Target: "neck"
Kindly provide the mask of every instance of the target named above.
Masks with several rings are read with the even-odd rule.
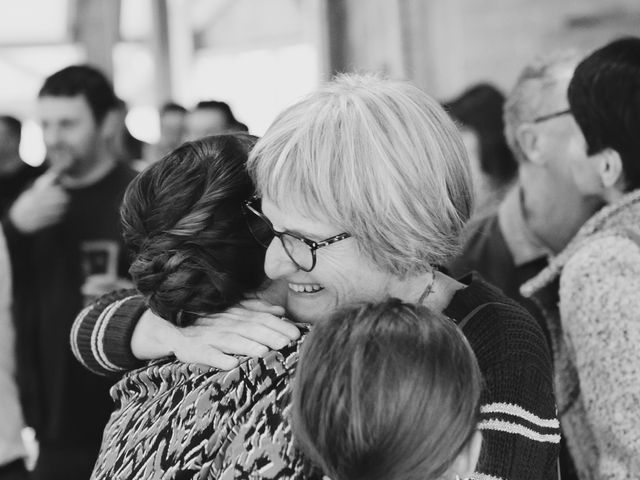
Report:
[[[580,228],[600,207],[602,202],[598,199],[583,196],[573,187],[557,181],[549,175],[544,178],[530,178],[521,182],[523,207],[526,223],[534,234],[549,248],[555,253],[560,252],[575,235]]]
[[[96,154],[96,161],[91,163],[89,168],[76,172],[71,175],[66,173],[60,174],[60,184],[65,187],[71,189],[83,188],[97,183],[109,174],[115,166],[117,162],[115,158],[103,151]]]
[[[403,301],[409,303],[418,303],[420,299],[427,290],[427,293],[422,300],[422,304],[436,311],[441,312],[447,307],[456,291],[464,288],[464,285],[436,270],[421,275],[400,280],[390,290],[390,296],[398,298]]]

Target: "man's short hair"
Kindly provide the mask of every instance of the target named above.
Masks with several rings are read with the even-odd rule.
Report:
[[[74,97],[80,95],[85,98],[97,123],[102,123],[107,113],[118,106],[118,101],[111,84],[104,74],[97,69],[88,65],[76,65],[67,67],[53,74],[46,79],[38,95],[39,99],[46,96],[59,97]]]
[[[173,113],[173,112],[177,113],[186,114],[187,113],[187,109],[183,106],[177,103],[173,102],[168,102],[164,104],[163,104],[161,108],[160,109],[160,114],[161,116],[168,113]]]
[[[632,190],[640,187],[640,38],[628,37],[614,41],[592,53],[579,64],[569,86],[568,97],[571,110],[585,138],[589,155],[596,154],[606,149],[614,149],[621,157],[625,178],[625,190]]]
[[[230,107],[226,102],[221,101],[209,100],[201,101],[196,105],[195,110],[216,110],[222,112],[225,116],[227,126],[233,126],[238,122],[233,113]]]
[[[581,58],[577,50],[564,50],[537,57],[524,68],[517,80],[515,85],[507,97],[504,107],[505,136],[508,144],[516,159],[521,163],[527,160],[525,155],[516,139],[516,131],[523,124],[532,122],[537,116],[552,113],[542,109],[548,108],[547,98],[561,80],[568,81]]]
[[[12,116],[8,115],[0,115],[0,122],[5,124],[9,132],[16,140],[19,143],[21,139],[21,131],[22,125],[20,121],[16,118]]]

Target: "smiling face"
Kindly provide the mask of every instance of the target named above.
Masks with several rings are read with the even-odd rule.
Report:
[[[312,323],[325,318],[337,309],[349,303],[361,301],[380,301],[388,297],[395,278],[390,274],[382,271],[362,254],[355,239],[349,238],[316,251],[317,259],[315,268],[310,272],[305,272],[296,267],[285,252],[279,239],[275,237],[268,248],[265,259],[265,272],[270,279],[287,283],[287,311],[295,320]],[[268,198],[262,198],[262,213],[270,220],[276,230],[290,232],[317,241],[342,233],[342,230],[323,221],[310,218],[297,211],[293,205],[277,205]]]

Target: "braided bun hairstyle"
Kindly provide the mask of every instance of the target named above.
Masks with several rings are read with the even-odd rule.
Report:
[[[258,288],[264,279],[263,267],[265,251],[254,239],[247,226],[242,211],[242,203],[254,193],[254,187],[246,171],[245,162],[257,138],[247,134],[228,134],[208,137],[184,144],[139,174],[128,187],[121,208],[121,217],[124,239],[132,254],[132,263],[129,271],[137,288],[145,297],[148,305],[155,313],[177,325],[183,326],[192,323],[198,315],[218,312],[236,303],[247,292]]]

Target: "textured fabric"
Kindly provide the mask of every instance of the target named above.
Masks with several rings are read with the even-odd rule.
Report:
[[[112,382],[90,374],[76,362],[70,350],[68,340],[72,322],[87,300],[87,285],[99,275],[127,277],[128,259],[120,233],[119,208],[125,188],[136,173],[124,165],[117,165],[103,178],[91,186],[68,190],[70,200],[63,218],[59,223],[30,235],[22,235],[11,224],[10,220],[5,218],[5,224],[14,273],[14,310],[17,334],[18,376],[26,422],[36,429],[44,459],[49,448],[75,449],[79,452],[93,449],[94,456],[98,451],[102,431],[112,408],[108,392]],[[66,478],[75,478],[70,471]],[[47,473],[38,471],[45,479]],[[90,472],[84,471],[84,479]]]
[[[72,351],[75,357],[90,370],[99,375],[107,376],[132,370],[144,366],[145,362],[138,360],[132,353],[130,348],[133,332],[139,318],[146,309],[146,305],[142,296],[138,295],[137,289],[120,290],[104,295],[94,304],[88,306],[80,312],[71,330],[70,340]],[[103,348],[105,338],[115,339],[108,350]]]
[[[636,347],[640,341],[640,250],[637,239],[640,234],[640,191],[625,195],[620,201],[604,208],[587,221],[563,252],[551,261],[549,267],[522,287],[523,295],[538,297],[546,306],[547,318],[552,334],[555,368],[555,381],[560,419],[578,474],[582,480],[621,479],[640,479],[640,350]],[[559,306],[547,292],[560,279]]]
[[[485,384],[481,400],[481,428],[484,441],[477,473],[471,478],[484,479],[490,478],[513,479],[557,479],[557,464],[560,435],[553,392],[550,354],[540,326],[522,307],[476,275],[471,275],[460,280],[468,287],[458,291],[444,313],[451,318],[460,320],[479,306],[488,302],[492,303],[479,310],[463,329],[476,356]]]
[[[287,420],[291,380],[298,358],[298,351],[304,336],[278,352],[274,350],[261,359],[246,359],[235,369],[225,372],[202,366],[165,359],[153,362],[148,367],[128,373],[111,389],[116,408],[106,428],[101,451],[92,479],[221,479],[322,478],[312,474],[292,445],[290,425]]]
[[[111,392],[117,400],[116,409],[106,430],[99,462],[95,470],[96,478],[106,478],[112,474],[120,478],[201,478],[198,473],[185,471],[182,476],[176,469],[188,469],[187,459],[194,458],[194,465],[206,465],[222,478],[272,478],[274,469],[282,468],[279,478],[296,478],[303,467],[291,446],[292,440],[285,414],[291,375],[297,361],[299,341],[281,352],[272,352],[263,360],[249,360],[227,374],[201,367],[164,360],[128,374]],[[485,441],[476,479],[555,479],[559,431],[552,389],[551,360],[541,329],[527,312],[496,289],[476,277],[468,277],[468,287],[456,293],[445,313],[452,318],[461,320],[483,303],[496,302],[478,311],[463,328],[475,352],[486,384],[482,399],[481,426]],[[99,349],[112,361],[119,357],[110,353],[114,345],[127,337],[107,334],[101,337],[102,346],[85,350],[86,345],[72,339],[80,349],[79,359],[86,363]],[[75,331],[77,336],[90,334],[81,332],[95,328],[95,323],[86,320],[102,315],[94,312],[77,317]],[[220,432],[232,432],[225,437],[233,446],[233,450],[220,450]],[[117,315],[118,308],[109,311],[102,319],[107,323]],[[130,291],[116,294],[112,303],[129,297]],[[93,307],[97,310],[108,310],[103,301]],[[274,382],[272,372],[281,370],[278,382]],[[102,374],[112,374],[113,370],[103,369]],[[123,345],[118,345],[114,351],[122,351]]]
[[[15,336],[13,321],[11,313],[11,269],[4,234],[0,227],[0,469],[15,460],[26,456],[26,451],[21,438],[21,429],[25,426],[19,399],[18,389],[15,377],[16,369],[14,342]]]

